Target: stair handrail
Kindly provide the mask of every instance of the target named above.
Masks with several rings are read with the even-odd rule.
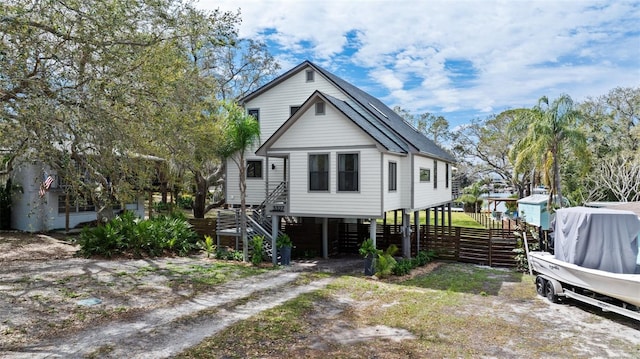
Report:
[[[266,208],[267,204],[269,204],[273,203],[278,199],[280,198],[283,193],[285,193],[286,189],[287,182],[285,181],[281,181],[276,187],[273,191],[271,191],[258,207],[259,208]]]

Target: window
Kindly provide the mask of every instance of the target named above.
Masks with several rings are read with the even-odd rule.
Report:
[[[358,162],[358,154],[338,154],[338,191],[359,191]]]
[[[246,178],[262,178],[262,161],[260,160],[247,160]]]
[[[294,115],[300,108],[300,106],[290,106],[290,116]]]
[[[253,117],[259,122],[259,109],[249,109],[247,114]]]
[[[434,171],[433,175],[434,183],[434,189],[437,189],[437,181],[438,183],[437,176],[437,171],[438,165],[437,160],[434,160]]]
[[[397,189],[397,163],[393,162],[389,162],[388,174],[389,178],[388,177],[389,185],[389,191],[396,191]]]
[[[70,195],[69,200],[69,213],[84,212],[91,212],[95,211],[95,207],[90,196],[81,195],[77,197]],[[61,193],[58,197],[58,213],[66,213],[66,195]]]
[[[315,74],[313,70],[307,70],[306,73],[306,82],[314,82],[314,76]]]
[[[309,191],[329,191],[329,154],[310,154],[309,157]]]
[[[445,187],[448,188],[449,188],[449,175],[450,177],[449,170],[449,163],[446,163],[445,166]]]
[[[422,168],[420,168],[420,182],[430,182],[430,169]]]
[[[315,114],[318,115],[324,115],[325,113],[325,103],[323,102],[319,102],[315,103]]]

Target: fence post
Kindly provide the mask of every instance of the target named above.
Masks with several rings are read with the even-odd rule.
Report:
[[[456,227],[455,229],[456,233],[455,240],[455,244],[456,260],[459,261],[460,253],[461,232],[461,228],[460,227]]]
[[[489,266],[492,267],[492,261],[493,243],[492,238],[493,230],[491,229],[489,229],[489,251],[488,256],[489,262]]]

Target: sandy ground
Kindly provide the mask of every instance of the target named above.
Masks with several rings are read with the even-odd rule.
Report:
[[[361,261],[299,262],[285,270],[270,271],[256,276],[234,279],[209,291],[186,285],[167,285],[177,274],[210,265],[212,261],[203,257],[126,260],[98,260],[73,257],[76,247],[66,242],[64,236],[26,234],[15,232],[0,232],[0,358],[79,358],[88,357],[111,358],[160,358],[173,356],[231,325],[302,294],[324,288],[334,277],[300,281],[305,272],[312,270],[334,271],[342,273],[361,271]],[[635,357],[640,354],[640,323],[603,318],[591,310],[576,305],[553,305],[540,298],[529,304],[514,304],[496,303],[496,307],[468,308],[486,311],[488,315],[501,315],[517,323],[519,313],[534,313],[554,324],[546,334],[580,333],[588,344],[580,348],[582,357]],[[326,328],[317,328],[325,334],[322,339],[347,344],[373,337],[394,340],[412,339],[411,333],[396,328],[378,327],[340,330],[336,326],[343,308],[323,308]],[[434,264],[420,270],[425,273],[438,266]],[[637,348],[629,352],[624,348]]]

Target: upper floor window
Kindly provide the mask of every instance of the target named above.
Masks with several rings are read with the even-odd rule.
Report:
[[[290,116],[294,115],[300,108],[302,106],[290,106]]]
[[[259,122],[259,109],[248,109],[248,115],[252,116],[253,117]]]
[[[312,70],[307,70],[306,73],[306,82],[314,82],[315,72]]]
[[[420,172],[419,174],[420,178],[420,182],[430,182],[431,178],[430,177],[431,173],[430,169],[426,168],[420,168]]]
[[[247,160],[246,178],[262,178],[262,161],[260,160]]]
[[[450,174],[450,170],[449,163],[446,163],[445,166],[445,187],[448,188],[449,188]]]
[[[329,154],[309,154],[309,191],[329,191]]]
[[[318,115],[324,115],[325,113],[325,103],[323,102],[316,102],[315,105],[315,114]]]
[[[397,189],[397,163],[395,162],[389,162],[388,174],[389,178],[388,179],[388,183],[389,191],[396,191]]]
[[[434,189],[437,189],[437,171],[438,165],[437,160],[434,160],[433,164],[434,170],[433,174],[434,184]]]
[[[338,191],[359,191],[359,167],[358,154],[338,154]]]

